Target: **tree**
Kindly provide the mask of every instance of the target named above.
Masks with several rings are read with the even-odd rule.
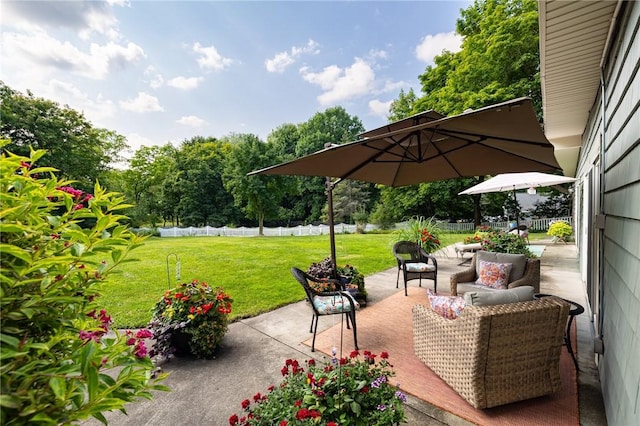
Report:
[[[211,138],[195,137],[184,142],[176,159],[176,173],[175,188],[171,191],[179,193],[179,200],[177,206],[177,213],[183,225],[188,226],[203,226],[207,225],[220,226],[232,222],[238,217],[233,210],[233,197],[223,184],[223,172],[232,150],[232,146],[228,141]]]
[[[446,51],[434,58],[435,65],[427,67],[424,73],[419,76],[423,96],[415,100],[401,92],[397,100],[393,102],[390,117],[397,119],[429,110],[434,110],[447,115],[458,114],[469,108],[477,108],[523,96],[531,97],[538,113],[541,118],[541,94],[539,70],[538,23],[537,4],[535,0],[476,0],[472,6],[462,10],[456,26],[457,33],[464,37],[461,50],[455,53]],[[474,223],[479,226],[482,217],[480,197],[464,197],[455,201],[448,183],[431,184],[429,196],[440,201],[435,204],[440,211],[437,215],[444,214],[448,217],[466,214],[466,205],[472,200]],[[407,112],[408,104],[413,104],[412,110]],[[459,189],[461,184],[450,184]]]
[[[541,116],[541,93],[539,69],[538,20],[537,4],[536,0],[477,0],[470,7],[461,11],[461,18],[457,20],[456,31],[464,38],[461,51],[455,53],[445,52],[435,58],[435,66],[429,66],[423,74],[419,76],[424,94],[415,104],[414,113],[432,109],[448,115],[462,112],[469,108],[477,108],[523,96],[531,97],[538,112]]]
[[[315,114],[311,119],[299,126],[300,139],[296,147],[296,157],[304,156],[325,148],[326,143],[340,144],[351,141],[356,140],[358,134],[364,132],[364,128],[360,120],[355,116],[350,116],[343,107],[334,107]],[[322,211],[326,204],[325,178],[319,177],[300,177],[299,181],[300,191],[305,195],[297,199],[294,207],[297,212],[301,212],[306,221],[310,222],[318,220],[322,217]]]
[[[411,116],[417,97],[412,87],[406,95],[404,91],[405,90],[401,89],[397,99],[393,100],[390,106],[389,111],[388,120],[391,122],[400,120],[407,117]]]
[[[371,197],[371,185],[365,182],[349,180],[344,180],[335,186],[333,191],[334,223],[354,223],[354,215],[359,212],[368,211]],[[328,205],[324,210],[325,217],[328,209]]]
[[[231,148],[224,171],[224,186],[233,196],[235,205],[242,208],[246,215],[257,220],[259,229],[259,235],[263,235],[264,219],[272,217],[276,217],[282,200],[287,194],[295,190],[295,181],[289,176],[246,175],[251,171],[278,163],[279,159],[270,145],[262,142],[257,136],[250,134],[236,134],[225,138],[231,144]]]
[[[78,181],[76,186],[87,191],[91,190],[94,182],[100,180],[111,167],[110,165],[120,159],[119,152],[126,148],[125,138],[115,132],[104,129],[94,128],[82,114],[66,106],[61,108],[56,102],[34,97],[29,91],[26,96],[0,82],[0,137],[11,139],[7,148],[16,154],[28,156],[31,148],[47,150],[40,162],[59,170],[61,176]]]
[[[162,146],[141,147],[129,161],[129,168],[121,173],[122,177],[123,192],[127,198],[134,206],[128,213],[134,226],[141,226],[148,223],[154,225],[161,216],[161,210],[162,184],[168,175],[175,171],[175,160],[178,151],[170,144]]]

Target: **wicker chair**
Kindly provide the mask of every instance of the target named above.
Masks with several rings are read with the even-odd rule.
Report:
[[[346,318],[347,328],[352,328],[353,332],[355,349],[358,349],[357,339],[356,316],[356,311],[359,307],[359,304],[348,291],[317,292],[308,284],[315,279],[299,269],[294,267],[291,271],[296,280],[301,284],[305,291],[309,303],[313,311],[310,331],[313,335],[311,351],[315,352],[315,341],[319,316],[338,314],[344,314]]]
[[[551,297],[532,301],[490,306],[467,306],[456,320],[443,318],[429,307],[417,304],[413,309],[414,351],[419,358],[463,398],[476,408],[483,409],[557,392],[561,387],[559,365],[564,333],[570,305],[557,298]]]
[[[398,267],[396,288],[398,289],[400,273],[402,270],[404,280],[405,296],[407,296],[407,281],[418,279],[420,288],[422,279],[429,279],[434,281],[434,292],[437,292],[437,261],[435,257],[425,252],[419,245],[414,242],[406,241],[400,241],[395,243],[392,250],[397,262]]]
[[[501,291],[482,286],[479,286],[474,284],[478,276],[478,257],[482,258],[487,252],[478,251],[474,254],[471,264],[469,268],[454,274],[450,275],[450,294],[454,296],[467,291]],[[537,294],[540,292],[540,259],[527,259],[523,261],[524,263],[524,272],[508,283],[508,288],[512,288],[520,286],[532,286]],[[502,256],[503,261],[508,261],[510,257],[517,256],[512,254],[496,253],[499,262]]]

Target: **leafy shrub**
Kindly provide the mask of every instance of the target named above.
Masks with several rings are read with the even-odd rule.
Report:
[[[498,232],[491,232],[487,234],[481,243],[484,251],[518,254],[523,254],[529,258],[533,258],[536,257],[529,249],[525,240],[518,235],[502,231]]]
[[[156,338],[151,356],[160,355],[167,357],[176,351],[176,340],[180,334],[184,334],[187,339],[190,353],[201,358],[212,358],[228,329],[228,316],[231,312],[232,299],[220,288],[214,289],[204,282],[195,281],[179,284],[176,288],[166,291],[162,298],[158,301],[153,309],[153,317],[148,326]]]
[[[285,379],[277,386],[270,386],[266,395],[257,394],[253,396],[253,406],[249,399],[242,400],[241,405],[246,414],[241,416],[234,414],[229,418],[229,425],[304,425],[311,424],[341,426],[360,425],[388,425],[400,423],[405,420],[404,405],[406,397],[398,388],[390,383],[390,378],[394,376],[386,351],[381,353],[379,363],[375,361],[376,355],[365,350],[362,360],[358,351],[353,351],[348,358],[338,359],[334,356],[330,363],[319,365],[311,358],[307,363],[307,371],[295,360],[288,359],[281,371]]]
[[[551,223],[547,232],[548,235],[564,240],[566,238],[572,235],[573,231],[571,225],[564,221],[556,221]]]
[[[32,151],[30,157],[22,157],[3,151],[0,160],[0,192],[2,211],[0,216],[1,308],[0,326],[1,352],[1,398],[0,425],[31,424],[69,424],[92,417],[106,423],[103,412],[117,409],[124,410],[125,403],[142,398],[151,398],[151,389],[169,390],[158,383],[165,375],[152,379],[151,373],[154,367],[146,352],[145,340],[151,336],[147,330],[122,333],[110,329],[111,318],[99,305],[99,285],[112,270],[125,260],[126,255],[143,241],[119,222],[127,219],[116,212],[127,207],[120,196],[106,192],[96,183],[93,195],[74,189],[71,182],[57,179],[52,168],[35,168],[35,162],[44,155],[45,151]],[[7,145],[0,141],[0,147]]]

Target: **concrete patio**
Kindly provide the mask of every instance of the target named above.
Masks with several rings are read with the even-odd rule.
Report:
[[[259,392],[266,393],[268,386],[279,383],[282,378],[280,370],[288,358],[303,360],[313,357],[319,359],[324,357],[320,352],[313,353],[302,342],[308,339],[311,311],[303,301],[254,317],[232,323],[215,360],[175,359],[162,365],[163,371],[172,373],[165,383],[174,391],[167,393],[157,393],[152,401],[144,401],[127,406],[128,416],[118,413],[109,413],[108,419],[112,425],[227,425],[230,414],[243,412],[239,402]],[[591,325],[588,311],[576,318],[578,334],[577,350],[580,370],[578,374],[580,424],[587,426],[607,425],[598,376],[593,360]],[[541,292],[553,294],[575,301],[587,307],[584,290],[580,281],[576,248],[571,244],[552,244],[548,241],[534,244],[548,244],[541,259]],[[409,425],[467,425],[467,421],[410,396],[406,410]],[[370,302],[366,309],[375,309],[375,303],[402,289],[396,289],[396,267],[365,278]],[[438,290],[448,292],[449,275],[466,267],[460,266],[453,247],[447,247],[437,254],[439,270],[438,275]],[[340,317],[334,316],[320,318],[319,329],[330,328]],[[348,353],[352,348],[344,348],[343,353]],[[86,424],[99,424],[92,420]],[[297,285],[292,277],[292,286]],[[418,285],[414,280],[410,285]]]

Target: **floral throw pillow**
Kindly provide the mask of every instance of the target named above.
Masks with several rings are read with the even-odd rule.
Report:
[[[464,298],[460,296],[441,296],[437,295],[428,288],[427,294],[432,310],[445,318],[452,319],[456,319],[460,314],[466,305]]]
[[[479,276],[475,283],[484,286],[495,289],[505,289],[507,288],[509,276],[513,265],[512,263],[501,263],[485,261],[480,260]]]

